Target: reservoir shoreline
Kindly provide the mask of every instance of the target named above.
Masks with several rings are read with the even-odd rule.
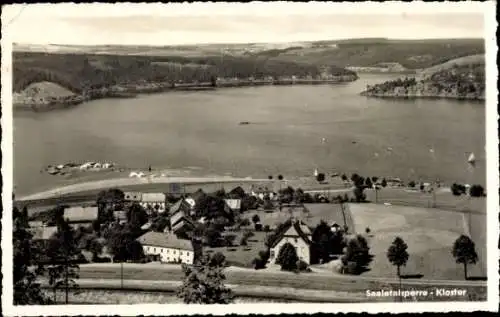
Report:
[[[353,82],[359,78],[355,75],[347,75],[345,76],[338,76],[328,79],[288,79],[266,80],[230,80],[218,81],[214,84],[210,82],[194,83],[182,83],[156,82],[136,84],[119,85],[86,91],[82,94],[53,98],[42,98],[38,99],[32,98],[21,100],[13,100],[13,106],[14,111],[46,111],[72,107],[92,100],[117,98],[121,99],[134,98],[141,94],[150,94],[180,91],[207,91],[216,90],[220,88],[236,88],[264,86],[320,85],[339,84]]]

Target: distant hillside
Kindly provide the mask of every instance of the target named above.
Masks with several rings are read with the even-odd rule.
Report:
[[[485,75],[485,64],[484,55],[473,55],[449,61],[445,63],[431,67],[419,73],[416,77],[393,80],[372,86],[368,86],[362,95],[377,97],[431,97],[485,100],[485,88],[486,84]]]
[[[314,42],[310,47],[291,47],[258,52],[254,55],[267,56],[274,60],[302,62],[313,64],[334,64],[340,67],[377,67],[376,64],[395,63],[400,64],[405,70],[415,70],[427,68],[460,57],[485,53],[484,40],[478,39],[410,40],[366,39],[355,39],[351,40]]]
[[[13,52],[13,85],[14,91],[19,92],[32,83],[43,81],[54,82],[76,93],[80,93],[86,90],[104,87],[119,84],[130,84],[146,82],[182,82],[186,83],[209,82],[218,77],[225,78],[239,78],[244,79],[252,77],[258,79],[268,77],[315,77],[320,76],[326,72],[334,76],[342,76],[346,75],[356,77],[354,72],[333,65],[319,66],[303,63],[275,60],[259,57],[244,57],[208,55],[199,57],[171,56],[108,55],[104,54],[85,54],[22,52]]]

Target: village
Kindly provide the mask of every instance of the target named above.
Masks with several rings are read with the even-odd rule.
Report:
[[[95,203],[58,206],[42,212],[31,213],[29,225],[34,240],[46,246],[58,231],[62,220],[75,230],[76,243],[81,253],[78,259],[81,263],[152,263],[176,265],[193,265],[203,254],[222,258],[225,266],[259,270],[329,273],[392,277],[394,273],[385,253],[395,237],[403,237],[416,252],[408,266],[408,276],[416,272],[430,278],[461,277],[461,269],[454,262],[450,252],[446,253],[453,270],[436,271],[428,264],[420,265],[433,260],[425,256],[427,252],[443,253],[443,249],[450,249],[454,240],[464,233],[475,238],[481,230],[464,212],[437,209],[396,206],[379,200],[380,192],[403,191],[412,195],[437,199],[427,183],[404,185],[398,178],[365,178],[355,174],[350,179],[342,174],[345,189],[332,191],[304,190],[280,185],[280,189],[264,186],[252,185],[247,191],[239,185],[226,192],[223,187],[213,192],[205,192],[201,188],[190,193],[130,192],[113,189],[103,190],[98,194]],[[456,193],[465,186],[453,184],[452,192],[437,194],[443,202],[471,195],[465,191]],[[422,233],[418,224],[424,220],[428,223],[428,233]],[[483,269],[479,267],[468,270],[479,277],[483,274]],[[482,205],[474,201],[472,207]],[[460,223],[459,227],[446,225]]]

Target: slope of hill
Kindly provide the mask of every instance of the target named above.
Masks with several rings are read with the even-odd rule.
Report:
[[[485,75],[485,64],[484,55],[474,55],[453,60],[424,70],[415,77],[394,80],[367,87],[365,91],[360,94],[373,97],[396,97],[403,98],[426,97],[449,98],[462,99],[481,100],[485,100],[485,88],[486,84]]]
[[[269,77],[288,77],[295,76],[299,78],[308,76],[317,77],[325,73],[325,68],[309,64],[275,60],[258,57],[212,56],[195,57],[175,56],[144,56],[89,54],[54,54],[30,52],[14,52],[13,57],[14,75],[13,87],[15,91],[20,91],[32,83],[42,81],[54,82],[76,93],[81,93],[89,89],[97,89],[118,84],[132,84],[154,82],[181,82],[185,83],[210,82],[216,77],[245,79],[250,77],[258,79]],[[346,69],[330,65],[326,68],[329,75],[338,76],[350,76],[352,80],[356,79],[356,74]]]
[[[311,47],[290,47],[279,50],[276,49],[255,53],[260,56],[268,56],[274,60],[304,62],[315,64],[327,64],[332,63],[340,67],[352,67],[357,70],[366,67],[374,68],[380,67],[382,72],[385,68],[379,66],[387,63],[398,64],[403,68],[397,68],[397,72],[424,69],[454,59],[465,56],[485,53],[484,40],[480,39],[454,39],[432,40],[399,40],[377,39],[356,39],[351,40],[314,42]]]

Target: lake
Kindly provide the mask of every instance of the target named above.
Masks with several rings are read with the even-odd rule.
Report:
[[[14,113],[14,184],[18,194],[29,194],[46,187],[55,177],[40,173],[41,169],[50,164],[62,164],[67,162],[110,161],[129,167],[145,169],[150,165],[155,169],[191,169],[198,174],[209,174],[262,177],[281,174],[286,177],[311,175],[315,167],[321,171],[378,176],[396,176],[406,180],[432,180],[436,178],[449,183],[456,182],[478,183],[485,185],[486,174],[485,135],[485,103],[470,101],[419,99],[415,100],[387,99],[372,99],[358,95],[366,86],[397,77],[397,75],[361,74],[360,79],[352,83],[310,86],[272,86],[237,88],[198,92],[174,92],[139,96],[135,99],[106,99],[89,102],[72,108],[40,113]],[[474,170],[468,168],[467,160],[468,152],[475,152],[478,164]],[[238,125],[243,121],[249,121],[249,125]]]

